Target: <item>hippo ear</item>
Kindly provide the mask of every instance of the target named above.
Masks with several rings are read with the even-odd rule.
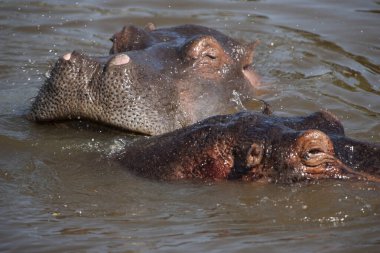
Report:
[[[246,159],[246,164],[248,168],[252,168],[258,166],[261,162],[263,157],[264,151],[264,149],[262,145],[255,143],[253,143],[248,151]]]
[[[144,28],[144,29],[149,32],[154,31],[156,28],[155,24],[151,22],[147,23]]]
[[[254,41],[256,42],[252,42],[245,45],[245,52],[242,63],[243,67],[243,68],[247,66],[252,65],[253,61],[253,60],[255,49],[260,43],[260,41]]]
[[[113,35],[110,39],[113,43],[113,44],[110,50],[110,54],[115,54],[135,50],[140,50],[145,48],[148,46],[151,39],[148,31],[132,25],[124,26],[121,31]]]
[[[185,60],[190,61],[200,61],[200,60],[204,63],[209,63],[213,62],[218,64],[226,62],[228,59],[228,55],[224,51],[222,47],[219,43],[214,37],[208,35],[206,36],[197,36],[189,40],[182,46],[181,50],[182,56]]]

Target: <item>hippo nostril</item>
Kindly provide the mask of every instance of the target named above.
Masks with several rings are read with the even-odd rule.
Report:
[[[70,60],[70,59],[72,55],[72,53],[68,53],[64,55],[63,56],[62,58],[67,61]]]
[[[109,65],[113,65],[116,66],[126,64],[130,62],[130,57],[126,54],[120,54],[118,55],[117,55],[113,58],[110,60]]]

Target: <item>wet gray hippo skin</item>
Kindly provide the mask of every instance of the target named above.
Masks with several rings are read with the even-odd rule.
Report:
[[[259,82],[252,68],[253,52],[256,43],[243,44],[211,28],[193,25],[186,25],[169,28],[155,29],[154,25],[149,24],[144,29],[133,26],[125,27],[111,38],[113,44],[108,57],[90,57],[76,51],[64,55],[57,61],[48,78],[40,90],[31,108],[29,119],[40,122],[82,118],[144,134],[153,135],[165,133],[191,124],[213,115],[230,113],[234,105],[233,100],[237,94],[242,94],[241,98],[252,97],[255,87]]]
[[[346,137],[342,126],[335,116],[327,112],[323,111],[304,117],[280,117],[251,112],[242,112],[236,114],[212,117],[185,128],[180,129],[163,135],[140,139],[126,147],[124,151],[117,155],[117,159],[129,170],[138,175],[152,179],[167,180],[193,179],[204,180],[231,180],[284,182],[285,183],[333,178],[334,179],[356,179],[380,182],[380,145],[357,141]]]

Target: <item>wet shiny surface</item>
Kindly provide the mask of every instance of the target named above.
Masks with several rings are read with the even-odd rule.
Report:
[[[91,125],[69,126],[65,124],[37,125],[26,120],[24,116],[52,63],[60,56],[75,49],[97,56],[106,55],[111,45],[108,39],[125,24],[132,23],[143,26],[148,22],[154,22],[158,27],[189,23],[206,25],[245,41],[260,40],[254,64],[264,83],[257,91],[257,97],[269,101],[278,115],[303,115],[323,108],[334,112],[342,120],[348,135],[363,140],[380,141],[380,70],[379,3],[375,1],[318,1],[292,0],[284,4],[280,0],[258,1],[209,1],[200,3],[156,1],[152,2],[132,1],[83,1],[79,3],[63,1],[0,1],[0,159],[0,251],[29,252],[83,251],[102,252],[253,252],[303,252],[308,251],[331,252],[376,252],[380,246],[380,185],[362,182],[325,181],[317,184],[288,186],[223,182],[214,184],[153,182],[132,176],[118,164],[108,159],[123,143],[137,137]]]

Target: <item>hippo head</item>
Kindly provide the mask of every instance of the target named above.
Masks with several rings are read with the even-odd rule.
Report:
[[[233,115],[226,130],[235,142],[231,152],[234,156],[234,165],[229,174],[229,178],[241,178],[248,181],[262,179],[274,182],[288,182],[311,181],[325,179],[351,179],[368,180],[380,182],[380,178],[367,173],[380,174],[380,148],[378,144],[356,141],[345,136],[343,127],[337,118],[332,114],[326,111],[321,111],[305,117],[278,117],[249,112]]]
[[[285,182],[294,182],[308,180],[312,180],[327,179],[331,178],[336,179],[371,179],[372,176],[355,171],[341,161],[340,157],[335,152],[333,139],[323,132],[316,130],[306,130],[306,131],[282,133],[280,140],[273,140],[269,145],[269,153],[267,144],[268,159],[261,165],[260,172],[264,172],[260,175],[274,181]]]
[[[367,143],[353,140],[344,136],[343,128],[339,121],[331,114],[327,112],[318,112],[305,117],[279,117],[251,112],[243,112],[237,114],[211,117],[192,126],[175,131],[164,135],[138,141],[126,148],[119,158],[127,168],[140,175],[152,178],[175,180],[180,179],[203,179],[210,180],[235,179],[249,181],[264,180],[274,182],[288,182],[309,181],[323,179],[351,179],[368,180],[380,182],[380,148],[379,144]]]
[[[90,57],[76,51],[64,55],[57,61],[51,72],[50,76],[42,87],[32,106],[29,118],[36,121],[49,121],[82,118],[141,133],[153,135],[168,132],[188,125],[210,116],[231,112],[235,106],[236,96],[251,97],[258,80],[252,69],[252,60],[255,43],[242,44],[215,30],[201,26],[189,25],[159,29],[150,24],[144,29],[133,26],[125,27],[111,38],[113,44],[108,57]]]

